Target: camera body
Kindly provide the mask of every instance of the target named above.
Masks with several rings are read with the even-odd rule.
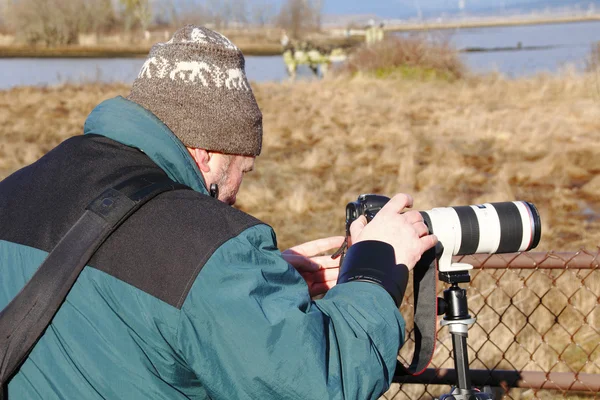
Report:
[[[473,268],[468,264],[452,263],[452,256],[457,255],[508,253],[532,250],[538,245],[541,237],[541,219],[536,207],[531,203],[523,201],[489,203],[477,205],[435,208],[431,210],[420,212],[430,233],[436,235],[442,247],[441,255],[439,259],[439,272],[446,272],[464,271]],[[363,214],[369,223],[390,199],[386,196],[371,194],[361,194],[355,202],[348,203],[346,207],[346,232],[349,236],[351,223]]]
[[[357,201],[348,203],[346,207],[346,226],[348,231],[350,224],[360,216],[364,215],[369,223],[390,199],[385,196],[373,194],[360,194]]]

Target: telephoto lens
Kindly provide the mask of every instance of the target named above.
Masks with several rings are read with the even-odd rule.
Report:
[[[431,233],[436,234],[447,250],[451,250],[452,255],[465,255],[483,253],[489,254],[519,252],[531,250],[538,245],[541,237],[541,222],[539,213],[533,204],[523,201],[516,201],[512,202],[488,203],[480,205],[436,208],[421,213]]]

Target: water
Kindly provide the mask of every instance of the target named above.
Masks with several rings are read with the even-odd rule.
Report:
[[[463,57],[467,65],[476,72],[484,72],[492,70],[496,70],[511,77],[526,76],[541,72],[556,72],[568,65],[572,65],[581,70],[585,68],[585,62],[594,43],[600,41],[600,22],[590,22],[504,27],[479,28],[463,29],[448,32],[448,37],[455,46],[460,49],[479,47],[490,49],[494,48],[517,47],[519,42],[524,47],[550,47],[545,49],[531,50],[482,52],[464,53]]]
[[[16,86],[29,85],[49,85],[67,82],[120,82],[131,83],[137,76],[144,62],[144,58],[94,59],[69,59],[59,58],[53,59],[15,58],[13,59],[0,59],[0,89],[5,89]],[[246,58],[246,71],[250,81],[281,81],[287,77],[284,63],[281,56],[254,57],[250,56]]]
[[[496,70],[510,77],[526,76],[540,72],[556,72],[569,63],[580,69],[584,68],[586,59],[593,43],[600,40],[600,22],[583,22],[579,23],[508,27],[476,28],[434,32],[433,36],[442,36],[450,40],[459,49],[472,47],[489,48],[516,47],[520,41],[523,47],[536,46],[553,46],[543,50],[498,51],[470,53],[463,53],[462,56],[469,67],[476,72]],[[104,59],[0,59],[0,90],[22,85],[50,85],[66,82],[119,82],[132,83],[144,62],[144,58]],[[285,80],[287,76],[282,58],[278,56],[259,57],[249,56],[246,60],[246,71],[250,80],[257,82]],[[299,70],[299,75],[306,77],[310,75],[307,68]]]

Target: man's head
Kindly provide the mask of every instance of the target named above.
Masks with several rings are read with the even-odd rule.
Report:
[[[243,172],[260,152],[262,144],[262,116],[245,74],[245,62],[241,51],[223,35],[203,27],[188,25],[176,32],[168,42],[155,44],[133,85],[128,99],[140,104],[160,119],[190,151],[201,171],[207,187],[212,183],[217,183],[222,194],[218,197],[232,205],[237,193]],[[222,159],[231,161],[225,169]],[[223,172],[222,176],[218,176],[218,171]]]

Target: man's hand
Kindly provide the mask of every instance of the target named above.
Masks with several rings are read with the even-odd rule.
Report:
[[[309,290],[311,297],[325,293],[335,285],[339,274],[339,258],[333,260],[330,255],[315,256],[333,250],[337,250],[342,244],[344,240],[344,236],[335,236],[316,240],[295,246],[282,252],[282,257],[298,271],[308,284]]]
[[[405,264],[411,271],[423,253],[433,247],[438,241],[436,235],[430,235],[421,215],[418,211],[410,211],[402,213],[404,209],[412,207],[413,201],[411,196],[404,194],[397,194],[380,210],[369,224],[363,215],[351,224],[350,228],[353,243],[368,240],[373,240],[385,242],[393,246],[397,264]]]

